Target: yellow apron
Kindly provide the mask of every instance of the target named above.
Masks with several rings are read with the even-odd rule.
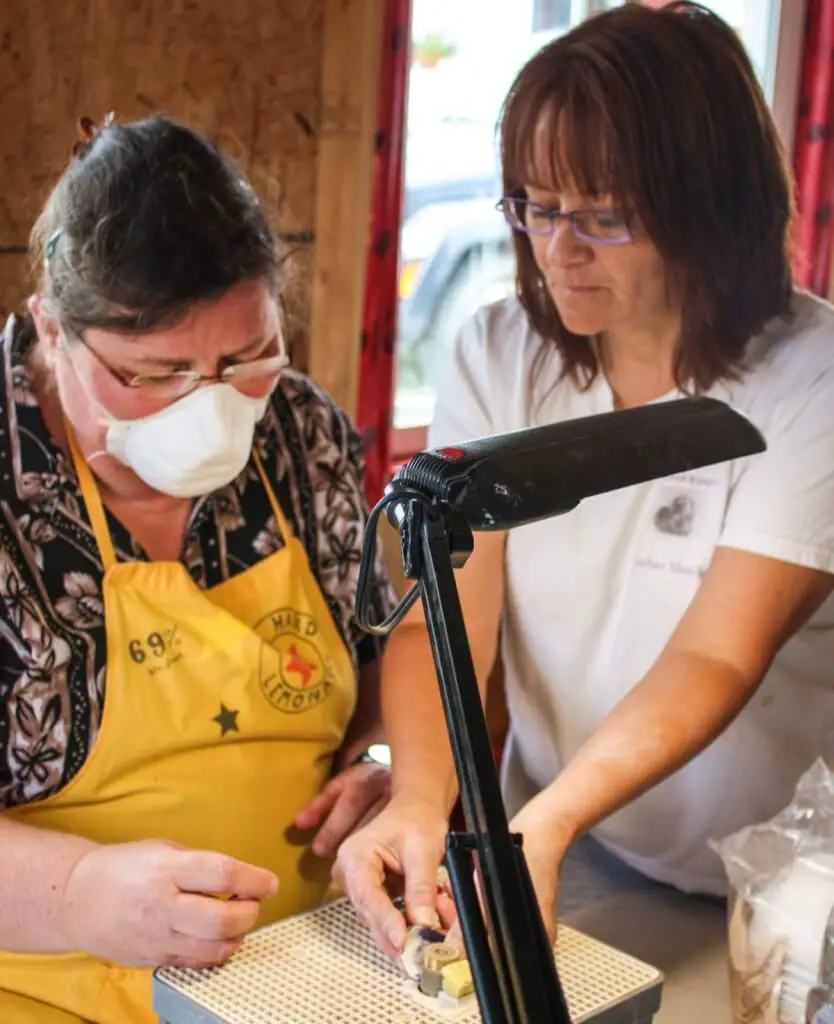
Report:
[[[291,825],[297,813],[324,786],[356,703],[355,667],[309,567],[305,549],[293,535],[255,454],[285,546],[253,567],[207,591],[200,590],[180,563],[117,562],[98,491],[88,467],[71,436],[70,447],[105,569],[103,585],[107,647],[106,696],[100,732],[85,764],[67,786],[48,799],[4,812],[6,817],[29,825],[81,835],[104,844],[163,837],[192,848],[214,849],[274,871],[281,881],[277,895],[263,905],[259,926],[320,903],[329,885],[330,863],[312,854],[310,833],[298,835]],[[120,967],[77,952],[56,956],[0,953],[0,1022],[19,1024],[157,1024],[151,1007],[151,970]]]

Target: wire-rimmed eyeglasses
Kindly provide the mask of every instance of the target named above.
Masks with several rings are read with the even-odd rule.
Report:
[[[139,391],[150,398],[160,401],[178,399],[191,393],[203,382],[228,383],[245,393],[264,394],[268,392],[289,362],[284,348],[283,339],[280,335],[268,346],[268,353],[251,360],[230,363],[222,368],[218,374],[206,375],[194,370],[175,370],[162,373],[128,374],[113,367],[89,342],[80,331],[71,331],[69,335],[80,342],[108,373],[124,387]]]
[[[513,230],[535,236],[553,235],[558,223],[563,220],[568,222],[576,238],[590,243],[611,245],[624,244],[633,241],[633,233],[627,216],[613,209],[583,209],[563,211],[554,206],[537,203],[525,197],[508,196],[499,200],[495,208],[502,213]]]

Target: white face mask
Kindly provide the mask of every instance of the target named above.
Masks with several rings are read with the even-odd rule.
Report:
[[[252,449],[255,426],[263,416],[269,402],[269,395],[259,398],[246,397],[228,383],[216,383],[198,389],[156,413],[139,419],[125,420],[115,417],[98,404],[107,425],[105,450],[128,467],[149,486],[156,490],[176,497],[189,498],[207,494],[231,482],[244,470]]]
[[[191,498],[207,494],[230,483],[244,470],[252,451],[255,427],[264,415],[277,382],[267,394],[257,398],[246,396],[229,383],[215,383],[199,388],[153,414],[128,421],[111,414],[91,392],[77,371],[65,343],[62,349],[80,386],[106,426],[105,450],[88,456],[88,462],[107,453],[129,468],[151,488],[174,497]]]

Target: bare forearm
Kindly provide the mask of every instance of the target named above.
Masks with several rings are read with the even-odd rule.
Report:
[[[416,800],[440,805],[445,813],[451,812],[457,793],[457,784],[440,695],[427,633],[421,625],[406,625],[393,635],[385,656],[382,677],[382,713],[386,737],[392,751],[393,767],[393,796],[405,795]]]
[[[545,813],[565,845],[683,766],[710,743],[732,721],[755,690],[756,684],[748,684],[728,665],[696,654],[668,651],[625,699],[614,709],[547,790],[537,798],[538,810]]]
[[[457,795],[457,784],[444,713],[426,626],[420,614],[414,608],[409,617],[392,635],[383,660],[382,685],[382,716],[393,759],[393,794],[441,806],[445,813],[451,810]],[[506,536],[500,533],[481,533],[476,536],[474,551],[467,564],[456,576],[475,671],[483,701],[488,679],[496,660],[500,617],[503,604],[503,564]]]
[[[76,864],[87,852],[95,848],[96,844],[82,838],[23,825],[6,819],[0,814],[0,949],[8,951],[52,953],[67,952],[69,948],[62,932],[61,909],[66,883]]]

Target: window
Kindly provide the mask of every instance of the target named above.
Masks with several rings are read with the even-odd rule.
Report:
[[[781,7],[784,0],[700,0],[704,5],[722,18],[736,30],[743,41],[765,91],[769,101],[773,102],[774,80],[776,65],[776,42],[778,38]]]
[[[568,30],[592,12],[617,6],[622,0],[413,0],[412,42],[402,235],[400,253],[398,361],[394,417],[394,454],[407,456],[424,445],[424,428],[432,419],[436,386],[461,323],[479,307],[514,293],[514,264],[508,228],[494,207],[501,190],[494,131],[502,100],[519,68],[541,45]],[[710,0],[706,4],[740,32],[767,92],[772,98],[776,44],[779,34],[780,0]]]
[[[534,32],[553,29],[570,25],[571,7],[571,0],[534,0],[533,11],[533,23],[532,27]]]

